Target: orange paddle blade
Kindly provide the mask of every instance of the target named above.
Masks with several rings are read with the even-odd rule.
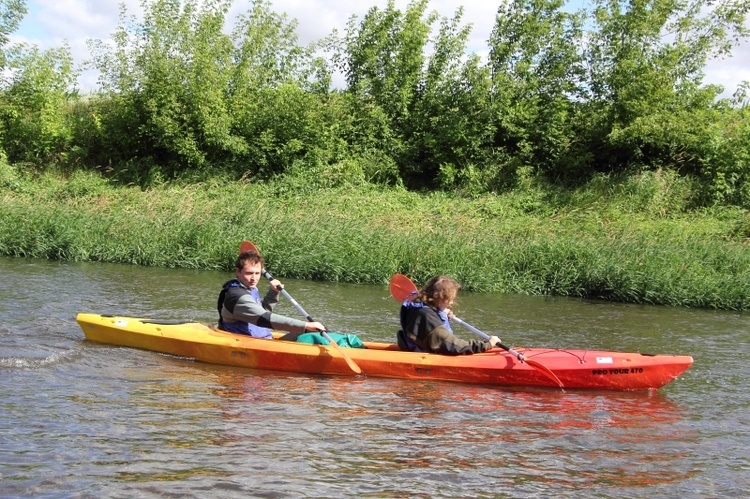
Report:
[[[259,250],[258,249],[252,242],[248,241],[243,241],[240,246],[239,248],[239,252],[240,254],[247,251],[253,251],[259,254],[260,254]]]
[[[389,290],[391,294],[397,301],[402,302],[406,300],[411,294],[415,293],[419,290],[409,278],[402,274],[394,274],[391,278],[389,286]]]

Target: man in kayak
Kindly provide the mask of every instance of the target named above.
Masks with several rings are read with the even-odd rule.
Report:
[[[325,327],[320,322],[306,322],[281,315],[272,313],[273,308],[278,302],[278,296],[283,287],[277,279],[270,280],[270,285],[265,297],[261,300],[257,285],[260,279],[264,262],[262,256],[254,251],[245,251],[240,254],[235,263],[235,278],[228,281],[224,284],[219,296],[217,306],[219,314],[218,328],[225,331],[250,335],[257,338],[273,339],[271,330],[281,330],[293,333],[302,333],[306,331],[325,331]]]
[[[449,277],[438,275],[429,280],[421,290],[417,291],[403,302],[400,311],[400,322],[402,329],[397,332],[397,339],[400,350],[437,353],[448,355],[458,355],[480,353],[499,345],[502,341],[496,336],[491,336],[488,341],[472,340],[464,340],[454,335],[448,319],[452,316],[451,308],[461,284]]]

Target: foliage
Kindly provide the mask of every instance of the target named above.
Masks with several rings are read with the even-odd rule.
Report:
[[[316,176],[318,187],[311,188],[303,176],[298,184],[290,174],[262,184],[246,182],[210,182],[181,186],[167,183],[149,188],[117,187],[93,173],[77,172],[66,178],[17,170],[0,162],[0,180],[3,209],[0,213],[0,255],[107,262],[230,271],[240,241],[252,238],[279,276],[330,281],[386,284],[391,274],[400,271],[421,282],[437,272],[457,276],[467,290],[599,298],[614,301],[750,311],[750,215],[747,210],[726,207],[687,211],[685,200],[693,186],[675,172],[662,171],[628,175],[598,174],[587,184],[571,190],[552,184],[540,177],[526,176],[523,186],[507,193],[478,195],[470,200],[442,192],[416,193],[402,189],[361,186],[356,165],[341,164],[338,175]]]
[[[713,122],[709,126],[702,147],[703,154],[699,156],[702,163],[700,171],[706,187],[701,193],[704,203],[709,205],[726,204],[741,206],[750,206],[750,108],[744,107],[741,109],[723,113]]]
[[[531,165],[553,178],[567,183],[584,181],[597,171],[636,171],[641,168],[671,167],[687,174],[700,174],[707,151],[701,147],[717,118],[714,102],[722,89],[714,86],[702,86],[703,68],[711,57],[727,54],[738,39],[748,37],[744,22],[748,5],[741,1],[723,3],[718,8],[705,11],[706,1],[645,0],[633,2],[594,0],[591,14],[583,10],[572,13],[564,11],[560,0],[519,0],[501,7],[490,42],[499,145],[508,149],[518,165]],[[720,114],[732,114],[737,110],[725,107]]]
[[[5,70],[7,63],[6,59],[5,48],[9,41],[10,34],[15,32],[24,16],[27,12],[26,4],[25,0],[0,0],[0,47],[4,50],[0,50],[0,70]]]
[[[327,129],[324,113],[315,95],[305,92],[304,84],[313,71],[308,52],[296,45],[295,24],[272,12],[268,3],[260,1],[253,2],[248,12],[239,17],[231,37],[223,32],[231,0],[208,1],[150,0],[144,3],[146,15],[142,24],[121,13],[121,23],[114,35],[115,49],[102,42],[91,43],[95,66],[101,71],[104,107],[102,135],[108,143],[106,149],[128,151],[130,156],[119,160],[128,162],[136,157],[145,170],[160,164],[168,177],[203,174],[220,166],[232,168],[239,174],[260,174],[268,176],[282,172],[309,150],[319,150],[320,134]]]
[[[396,9],[392,1],[383,9],[371,8],[358,25],[353,18],[349,23],[338,60],[347,80],[351,119],[345,131],[354,151],[381,151],[398,163],[402,182],[416,188],[454,188],[473,183],[483,190],[488,184],[474,181],[477,176],[464,173],[485,166],[495,157],[487,151],[491,139],[488,73],[477,56],[464,57],[470,28],[460,24],[463,12],[460,8],[452,19],[439,18],[436,12],[427,13],[427,0],[410,2],[405,12]],[[431,39],[432,25],[440,20],[439,33]],[[434,52],[428,57],[428,43]]]
[[[73,147],[73,136],[68,103],[72,96],[70,91],[77,77],[68,47],[43,51],[22,44],[12,48],[8,54],[8,62],[13,74],[0,102],[0,123],[3,145],[9,161],[44,166],[52,162],[65,162]]]
[[[747,0],[727,0],[715,5],[711,0],[595,0],[575,11],[562,0],[516,0],[500,4],[488,46],[488,60],[466,51],[472,27],[462,23],[463,9],[446,18],[429,9],[429,0],[413,0],[402,10],[391,0],[383,8],[373,7],[360,19],[352,17],[342,37],[336,32],[307,46],[298,45],[297,22],[273,11],[268,0],[256,0],[232,19],[233,0],[143,0],[144,19],[136,19],[121,5],[120,22],[109,41],[91,41],[92,65],[100,74],[99,89],[81,98],[75,88],[76,73],[67,46],[43,52],[34,47],[3,47],[5,81],[0,88],[0,141],[9,161],[35,169],[95,169],[110,179],[146,187],[172,182],[203,182],[213,179],[279,180],[280,191],[305,190],[326,186],[372,184],[459,193],[470,198],[521,189],[524,208],[532,211],[544,201],[523,191],[530,182],[548,181],[571,190],[603,175],[639,177],[644,172],[677,172],[691,187],[687,207],[726,205],[750,206],[747,84],[740,87],[732,100],[719,99],[722,88],[702,83],[707,61],[729,55],[734,45],[747,38]],[[0,3],[0,43],[5,43],[25,11],[24,1],[8,0]],[[343,88],[330,88],[336,70],[346,78]]]
[[[156,0],[144,3],[145,16],[142,25],[126,18],[124,8],[121,12],[121,23],[113,37],[115,50],[102,42],[91,44],[95,64],[102,74],[103,98],[111,100],[113,114],[105,114],[102,134],[108,137],[109,149],[129,151],[130,156],[167,167],[166,173],[174,174],[183,169],[206,169],[209,155],[219,155],[222,150],[242,149],[242,141],[231,135],[232,125],[224,100],[230,68],[231,44],[222,32],[224,16],[230,4],[227,0],[204,4],[192,0],[183,3],[178,0]]]
[[[552,177],[564,177],[577,172],[592,155],[580,141],[579,136],[586,122],[585,109],[580,104],[585,101],[586,86],[590,83],[584,80],[584,61],[581,53],[584,37],[582,26],[585,19],[582,13],[562,12],[563,0],[521,0],[501,5],[490,40],[490,62],[493,84],[492,91],[496,129],[496,144],[514,157],[514,170],[532,164],[537,171],[549,172]]]

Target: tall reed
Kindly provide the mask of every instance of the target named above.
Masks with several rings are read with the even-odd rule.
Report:
[[[248,238],[259,247],[277,276],[358,283],[386,283],[392,273],[405,273],[419,283],[438,273],[454,275],[467,290],[509,293],[565,295],[628,302],[736,310],[750,310],[750,215],[741,209],[688,210],[684,186],[675,177],[665,180],[657,175],[629,181],[598,179],[585,189],[569,193],[537,185],[504,194],[465,199],[441,193],[419,194],[397,189],[346,186],[308,191],[304,197],[278,191],[278,185],[241,182],[159,186],[146,190],[133,187],[113,187],[95,174],[77,173],[66,179],[50,176],[27,178],[6,165],[0,172],[0,254],[8,256],[125,263],[154,266],[230,270],[240,242]]]

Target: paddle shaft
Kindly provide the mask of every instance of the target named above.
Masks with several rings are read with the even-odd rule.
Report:
[[[452,320],[460,324],[467,329],[471,331],[481,338],[488,342],[490,336],[484,333],[473,326],[465,322],[459,318],[453,315]],[[520,361],[525,361],[524,355],[507,346],[502,343],[496,344],[516,357]]]
[[[539,362],[525,358],[522,354],[507,346],[502,343],[496,344],[516,357],[520,362],[524,362],[533,367],[539,370],[556,383],[560,388],[564,388],[563,384],[557,376],[548,368]],[[485,340],[486,342],[489,338],[489,336],[476,328],[453,315],[452,319]]]
[[[331,346],[335,348],[344,359],[353,371],[358,374],[362,373],[361,369],[341,348],[330,336],[327,331],[323,330],[318,332],[330,343]],[[314,320],[290,294],[281,286],[281,294],[288,299],[299,312],[299,313],[305,317],[308,322],[315,322]],[[265,278],[271,281],[275,278],[263,267],[262,272]]]
[[[281,291],[282,295],[289,300],[298,311],[305,317],[308,322],[315,322],[314,320],[302,307],[282,286]],[[262,270],[264,277],[271,281],[275,278],[265,269]]]
[[[397,301],[402,302],[412,295],[418,292],[417,288],[409,278],[402,274],[394,274],[391,278],[389,289],[392,295]],[[527,359],[520,353],[509,347],[499,342],[499,346],[513,355],[521,362],[524,362],[545,374],[550,379],[554,381],[560,388],[564,388],[563,384],[555,374],[548,368],[542,364],[536,361]],[[451,318],[486,341],[488,341],[490,337],[486,334],[455,316]]]

